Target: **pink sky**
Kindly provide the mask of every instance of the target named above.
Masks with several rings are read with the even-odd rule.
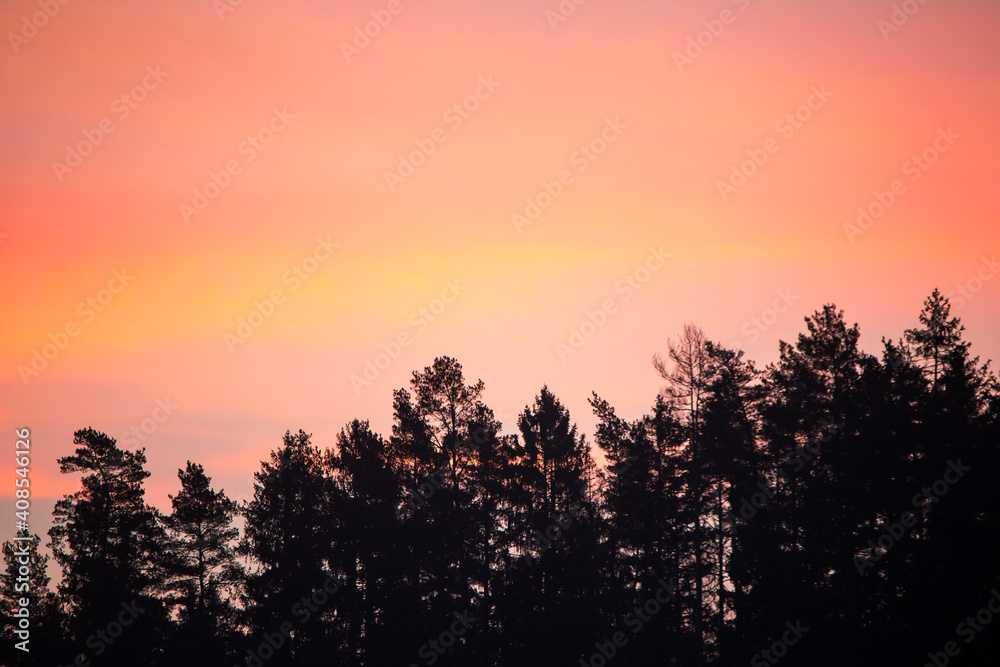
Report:
[[[252,491],[248,478],[286,430],[305,429],[324,447],[350,418],[364,418],[385,435],[391,429],[391,393],[440,354],[459,358],[470,380],[484,379],[489,403],[507,426],[546,382],[589,435],[595,423],[585,400],[595,390],[631,419],[649,408],[661,384],[649,360],[690,321],[724,344],[738,344],[762,366],[776,358],[778,339],[795,340],[805,316],[833,301],[861,326],[866,350],[914,325],[923,300],[936,285],[946,293],[989,274],[970,298],[952,299],[978,355],[1000,357],[1000,284],[984,261],[1000,251],[997,211],[1000,6],[988,1],[926,2],[895,31],[885,32],[893,2],[750,1],[673,2],[589,0],[552,28],[547,15],[559,2],[402,0],[388,24],[347,62],[342,45],[390,2],[245,1],[220,18],[211,0],[172,2],[67,2],[29,39],[11,39],[40,6],[21,0],[0,7],[1,46],[0,271],[11,290],[3,304],[6,327],[0,354],[0,432],[32,429],[33,529],[44,533],[52,502],[77,488],[78,478],[59,475],[55,459],[73,452],[72,432],[88,425],[116,436],[152,417],[159,398],[179,406],[147,438],[150,500],[165,510],[186,459],[198,461],[233,498]],[[350,379],[399,335],[410,342],[372,383],[356,392]],[[579,350],[561,359],[556,347],[609,299],[614,310]],[[231,352],[224,337],[277,289],[282,302]],[[79,327],[43,370],[24,381],[18,370],[70,323]],[[863,234],[844,230],[898,179],[896,200]],[[512,219],[562,176],[561,193],[518,232]],[[389,188],[386,173],[428,141],[435,148],[411,174]],[[767,159],[723,200],[718,185],[753,154]],[[226,186],[196,215],[189,210],[214,174]],[[781,293],[792,303],[763,331],[751,331]],[[680,69],[674,56],[700,35],[705,48]],[[54,165],[83,141],[86,155],[71,171]],[[625,287],[623,277],[656,265],[639,290]],[[0,493],[12,508],[13,464]],[[911,159],[926,151],[935,161],[922,171]],[[647,265],[652,247],[671,257]],[[86,299],[111,299],[92,314]],[[12,509],[0,524],[12,532]],[[112,283],[119,270],[135,278]]]

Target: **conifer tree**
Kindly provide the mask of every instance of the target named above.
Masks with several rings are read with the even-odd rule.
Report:
[[[50,578],[47,572],[49,556],[39,551],[41,539],[37,534],[32,535],[19,531],[16,537],[3,543],[2,548],[4,568],[0,576],[0,621],[3,625],[0,631],[0,662],[11,667],[26,667],[39,664],[56,664],[63,652],[72,650],[65,641],[58,600],[54,592],[49,589]]]
[[[326,473],[323,452],[311,444],[311,436],[300,429],[296,434],[286,431],[280,448],[272,452],[269,460],[261,463],[261,470],[255,473],[254,497],[243,509],[245,528],[238,552],[249,559],[251,565],[246,584],[249,651],[260,659],[260,647],[270,636],[278,646],[268,664],[277,667],[323,664],[314,656],[330,656],[327,644],[333,610],[328,604],[313,612],[301,603],[303,597],[310,599],[314,591],[322,590],[328,579],[340,579],[342,573],[331,571],[332,519],[330,512],[331,482]]]
[[[119,449],[114,439],[89,427],[74,433],[75,454],[58,459],[62,474],[82,474],[81,489],[56,502],[49,545],[64,574],[57,591],[69,615],[67,630],[77,652],[94,656],[100,652],[103,664],[114,665],[136,663],[157,664],[165,645],[166,613],[162,597],[165,573],[161,550],[165,535],[159,511],[145,503],[143,483],[148,476],[144,449],[136,452]],[[119,637],[98,634],[118,621],[127,626]]]
[[[178,609],[180,626],[176,635],[177,647],[173,659],[179,661],[200,659],[213,661],[220,664],[226,659],[236,627],[237,611],[233,606],[239,595],[238,587],[244,576],[235,551],[239,531],[232,524],[237,511],[235,503],[227,498],[223,491],[214,491],[202,466],[188,461],[185,469],[177,470],[182,489],[176,496],[170,495],[173,511],[164,521],[168,530],[167,548],[173,559],[167,586]]]

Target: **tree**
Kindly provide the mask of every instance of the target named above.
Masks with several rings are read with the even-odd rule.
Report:
[[[414,372],[411,382],[412,393],[401,388],[394,393],[395,423],[393,429],[393,449],[405,453],[404,483],[409,490],[431,485],[433,495],[415,507],[402,507],[407,547],[421,556],[409,566],[406,576],[415,583],[409,614],[411,619],[422,619],[421,625],[411,622],[404,632],[412,657],[427,637],[441,633],[436,626],[454,614],[479,611],[489,606],[488,554],[483,545],[489,533],[482,510],[483,490],[480,477],[480,446],[488,441],[493,428],[492,412],[480,401],[485,383],[466,384],[461,364],[451,357],[440,357],[422,371]],[[478,650],[475,646],[489,630],[478,623],[448,652],[466,659]]]
[[[690,533],[692,560],[691,576],[694,587],[693,618],[694,641],[697,648],[695,664],[704,665],[705,657],[702,648],[706,641],[705,612],[707,604],[705,587],[706,577],[710,574],[706,562],[706,539],[710,544],[713,539],[704,523],[711,500],[711,485],[706,473],[702,440],[702,399],[707,387],[710,361],[706,338],[700,328],[687,323],[678,342],[668,341],[668,362],[658,355],[654,356],[654,366],[662,378],[668,383],[663,392],[677,408],[686,413],[685,427],[687,438],[686,460],[688,477],[686,487],[686,497],[691,506],[690,517],[693,522]]]
[[[573,512],[585,520],[585,515],[594,516],[591,487],[594,481],[595,466],[584,438],[578,434],[576,425],[571,423],[569,412],[547,388],[543,387],[532,406],[526,406],[518,421],[524,452],[522,465],[529,471],[525,476],[525,488],[532,499],[530,528],[542,538],[535,537],[533,548],[524,555],[529,565],[548,551],[544,531],[552,525],[555,517]]]
[[[650,623],[639,624],[642,633],[630,639],[621,659],[636,664],[671,663],[690,664],[703,650],[691,623],[694,600],[691,591],[689,537],[692,523],[683,470],[683,454],[686,432],[675,405],[659,395],[651,413],[629,423],[619,417],[607,402],[594,394],[590,402],[599,421],[594,441],[603,451],[608,466],[599,473],[602,489],[600,510],[605,522],[602,576],[606,582],[602,607],[610,623],[625,619],[629,630],[636,632],[636,619],[643,620],[641,609],[662,580],[677,585],[678,591]]]
[[[908,471],[910,493],[921,490],[910,508],[918,517],[910,540],[885,555],[880,573],[897,587],[913,591],[909,598],[938,607],[938,615],[956,614],[965,617],[968,609],[977,608],[976,597],[996,585],[992,556],[1000,546],[1000,504],[992,487],[1000,458],[997,445],[1000,440],[996,409],[1000,387],[989,369],[990,361],[982,364],[963,335],[965,328],[958,317],[951,317],[951,302],[935,290],[925,301],[919,317],[921,327],[905,332],[910,351],[921,365],[929,388],[916,402],[915,433],[912,441],[913,459]],[[906,604],[889,607],[908,634],[906,640],[940,633],[940,624]],[[973,661],[995,654],[999,643],[986,640],[969,647],[968,656]],[[946,473],[953,482],[942,495],[941,481]],[[907,556],[905,563],[892,568],[901,551]],[[932,482],[938,485],[936,494]]]
[[[713,573],[708,578],[712,583],[714,598],[710,606],[715,613],[711,623],[715,641],[715,651],[724,663],[734,663],[740,652],[737,625],[746,609],[746,588],[753,584],[746,579],[741,560],[742,540],[745,534],[740,523],[731,519],[740,510],[743,500],[758,491],[754,482],[762,476],[762,462],[758,449],[758,419],[757,408],[763,394],[759,379],[759,373],[752,362],[744,360],[742,351],[728,349],[712,342],[705,342],[708,358],[707,377],[702,402],[701,433],[701,450],[703,458],[703,474],[708,481],[708,494],[712,499],[708,517],[714,534],[713,544],[706,549],[714,560]]]
[[[864,491],[877,476],[868,464],[876,449],[867,438],[864,427],[872,423],[867,388],[876,386],[880,371],[875,360],[858,349],[860,331],[857,324],[848,326],[841,311],[830,303],[805,319],[807,333],[800,333],[795,344],[779,342],[780,361],[768,367],[765,377],[767,396],[761,407],[764,450],[771,468],[766,480],[772,496],[750,525],[757,556],[747,551],[746,563],[758,562],[753,604],[764,612],[747,622],[749,629],[760,637],[789,618],[829,618],[829,622],[814,632],[812,646],[830,646],[811,655],[813,660],[843,661],[862,649],[858,607],[861,602],[862,584],[852,560],[863,543],[858,537],[873,517],[872,496]],[[762,560],[766,554],[778,554],[768,561]]]
[[[436,358],[432,366],[425,368],[422,373],[414,372],[412,384],[416,411],[426,426],[438,455],[444,458],[453,491],[457,492],[462,486],[462,475],[472,463],[476,443],[469,437],[469,425],[475,417],[484,386],[481,380],[472,385],[465,385],[461,365],[457,360],[448,357]]]
[[[261,462],[261,470],[255,473],[254,497],[243,509],[245,528],[238,552],[249,559],[254,567],[248,572],[246,587],[248,620],[250,633],[249,650],[254,652],[265,640],[265,635],[279,637],[280,644],[269,664],[277,666],[325,664],[313,656],[328,656],[324,645],[329,629],[330,609],[328,605],[306,614],[307,608],[299,604],[304,597],[308,599],[330,579],[339,580],[340,574],[329,569],[332,535],[330,505],[331,482],[325,471],[324,454],[311,444],[311,436],[300,429],[295,435],[286,430],[281,448],[272,452],[269,461]]]
[[[155,664],[164,645],[165,608],[159,597],[163,590],[164,568],[160,554],[165,535],[158,512],[145,502],[142,483],[148,476],[144,450],[133,452],[119,449],[114,439],[90,428],[74,433],[75,455],[59,458],[60,469],[63,474],[82,473],[81,490],[56,502],[49,545],[64,574],[58,592],[70,615],[68,631],[79,652],[101,652],[103,664]],[[123,614],[130,619],[126,632],[109,642],[96,635]]]
[[[15,539],[4,542],[2,546],[4,570],[0,577],[0,620],[3,624],[0,634],[0,661],[11,667],[58,663],[62,650],[67,650],[63,635],[58,601],[53,591],[49,590],[50,578],[47,573],[48,556],[39,552],[40,536],[19,532]]]
[[[63,574],[58,597],[47,590],[46,558],[27,534],[3,545],[5,568],[0,574],[1,663],[122,665],[233,664],[278,667],[432,664],[439,667],[518,664],[757,665],[777,658],[780,637],[792,664],[824,666],[944,662],[944,643],[962,636],[962,659],[985,665],[1000,652],[1000,636],[984,631],[985,603],[997,594],[996,554],[1000,549],[1000,502],[992,483],[1000,464],[1000,382],[964,339],[962,323],[935,289],[920,314],[920,326],[897,341],[883,339],[879,358],[860,350],[860,331],[831,303],[805,319],[806,328],[793,343],[779,342],[779,360],[760,372],[740,351],[715,344],[691,324],[653,365],[667,384],[648,413],[627,421],[595,393],[589,401],[597,418],[597,459],[561,401],[544,385],[508,435],[483,399],[483,381],[467,382],[456,359],[439,357],[393,394],[394,424],[388,439],[356,419],[340,430],[333,450],[319,450],[306,432],[288,433],[255,475],[254,499],[238,507],[213,487],[202,466],[188,462],[166,518],[144,502],[145,453],[120,450],[113,439],[90,428],[75,433],[76,454],[59,460],[63,473],[81,473],[81,489],[58,502],[49,543]],[[30,657],[14,649],[19,618],[24,594],[34,640]],[[237,548],[235,514],[246,519]]]
[[[688,414],[687,424],[692,441],[697,440],[699,429],[702,406],[702,395],[707,387],[710,359],[706,339],[701,329],[691,324],[685,324],[680,339],[676,343],[668,339],[668,353],[666,361],[658,354],[654,355],[653,361],[655,369],[668,384],[663,392]]]
[[[238,508],[222,491],[215,492],[211,487],[211,478],[206,475],[203,466],[188,461],[185,469],[177,471],[182,488],[176,496],[170,495],[173,511],[165,520],[169,537],[166,548],[174,559],[166,589],[174,594],[173,602],[179,609],[178,649],[173,659],[178,661],[205,660],[219,665],[225,661],[237,619],[233,603],[244,575],[235,551],[239,530],[231,525]]]
[[[342,656],[340,664],[349,665],[405,663],[410,656],[404,653],[397,633],[411,624],[410,616],[400,609],[400,602],[414,582],[407,579],[405,565],[420,557],[418,553],[408,550],[403,538],[403,528],[397,518],[403,487],[402,453],[395,450],[393,444],[370,430],[368,422],[354,420],[338,433],[336,450],[326,461],[333,483],[333,566],[344,573],[345,587],[334,602],[342,621],[329,652]]]
[[[930,376],[932,391],[937,392],[940,377],[946,364],[946,359],[958,348],[967,347],[960,341],[964,328],[957,317],[949,319],[950,305],[948,299],[940,294],[939,290],[935,288],[932,293],[924,302],[924,307],[919,316],[922,327],[905,330],[905,339],[913,347],[916,354],[923,361],[925,372]]]
[[[475,604],[479,620],[469,637],[469,660],[474,664],[494,664],[508,659],[511,647],[512,602],[509,596],[511,577],[516,576],[515,553],[520,538],[521,518],[527,495],[524,482],[524,450],[515,434],[501,435],[502,426],[491,409],[478,402],[468,427],[469,438],[474,446],[474,458],[470,473],[471,481],[470,490],[474,498],[471,508],[473,529],[470,542],[470,557],[477,571],[476,578],[481,591]]]
[[[523,446],[515,469],[520,489],[526,501],[505,517],[514,528],[511,545],[521,555],[509,580],[509,589],[505,596],[514,602],[508,606],[504,629],[521,640],[507,657],[512,663],[532,662],[552,664],[563,658],[566,647],[579,637],[598,633],[607,619],[588,602],[595,590],[603,589],[599,554],[600,524],[595,495],[596,467],[585,439],[579,435],[568,411],[547,387],[543,387],[532,406],[526,406],[518,421]],[[518,498],[520,494],[509,488],[506,497]]]

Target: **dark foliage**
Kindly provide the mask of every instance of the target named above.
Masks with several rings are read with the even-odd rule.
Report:
[[[201,466],[188,461],[169,517],[144,503],[145,456],[90,428],[76,432],[77,454],[59,460],[64,474],[82,474],[81,489],[58,502],[50,545],[63,575],[57,594],[36,594],[30,601],[37,629],[52,633],[47,664],[68,664],[83,651],[98,665],[440,666],[529,665],[807,665],[814,667],[934,663],[994,664],[1000,653],[1000,631],[982,622],[1000,602],[1000,498],[992,485],[1000,466],[1000,384],[972,352],[948,303],[936,290],[926,301],[916,326],[872,356],[859,349],[859,331],[831,304],[811,315],[795,343],[780,342],[780,359],[763,370],[689,326],[653,364],[666,384],[648,414],[628,422],[595,393],[590,401],[598,422],[592,444],[578,431],[568,411],[546,386],[513,424],[502,425],[482,399],[485,385],[467,381],[457,360],[439,357],[394,394],[394,430],[385,438],[358,420],[345,426],[331,449],[320,449],[306,432],[289,433],[256,474],[254,498],[239,507],[217,490]],[[5,545],[0,594],[9,628],[18,568],[12,542]],[[132,603],[143,611],[97,656],[92,637]],[[46,563],[33,542],[32,588],[47,591]],[[7,664],[33,664],[5,648]]]

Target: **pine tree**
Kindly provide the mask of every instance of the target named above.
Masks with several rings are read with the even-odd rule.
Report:
[[[734,521],[743,499],[758,491],[753,481],[761,477],[762,463],[757,447],[758,416],[756,410],[762,394],[758,371],[751,362],[744,360],[742,351],[731,350],[707,341],[706,348],[709,359],[706,384],[702,405],[702,446],[705,474],[709,481],[711,502],[710,523],[714,540],[708,550],[713,560],[711,582],[713,597],[710,607],[714,613],[710,624],[714,638],[713,652],[723,664],[734,664],[740,652],[741,638],[736,628],[745,609],[746,587],[753,584],[745,578],[741,554],[742,522]]]
[[[477,432],[486,409],[481,400],[484,383],[466,384],[461,364],[451,357],[440,357],[422,371],[414,372],[411,384],[412,392],[400,388],[394,395],[395,419],[392,448],[407,453],[405,486],[409,489],[428,488],[430,497],[402,510],[408,548],[420,558],[409,566],[406,576],[417,584],[412,589],[417,597],[408,599],[410,619],[421,619],[406,629],[405,640],[413,656],[430,637],[440,634],[439,625],[456,614],[471,613],[478,615],[484,603],[483,592],[487,589],[481,545],[487,531],[481,514],[482,490],[477,478],[479,447]],[[477,651],[475,644],[481,641],[482,626],[478,625],[462,635],[462,640],[447,651],[455,660],[466,660]]]
[[[327,648],[331,609],[328,603],[314,612],[300,601],[311,599],[314,592],[323,590],[327,580],[339,580],[342,574],[330,570],[332,535],[330,507],[331,482],[326,473],[323,453],[311,444],[311,436],[300,429],[296,435],[286,431],[281,448],[272,452],[269,461],[261,462],[261,470],[255,473],[254,498],[242,509],[246,527],[238,550],[253,566],[247,576],[246,597],[249,631],[249,651],[257,656],[271,651],[259,649],[270,636],[278,646],[268,664],[277,667],[329,664],[335,657]]]
[[[408,551],[402,538],[404,529],[397,517],[403,494],[401,455],[394,450],[391,442],[372,432],[367,422],[354,420],[338,433],[336,450],[326,462],[334,484],[332,506],[334,518],[333,555],[334,568],[344,573],[344,586],[332,604],[341,620],[336,629],[338,633],[329,648],[331,653],[339,653],[343,665],[384,664],[405,663],[411,656],[404,654],[395,633],[411,624],[409,615],[399,612],[398,602],[411,584],[406,578],[403,563],[410,562],[419,555]]]
[[[607,517],[605,535],[607,565],[601,570],[607,592],[600,604],[612,623],[625,624],[630,638],[619,659],[633,664],[692,663],[703,649],[693,630],[694,587],[691,580],[690,533],[690,504],[685,501],[686,484],[683,459],[686,431],[675,406],[662,396],[658,397],[651,414],[630,422],[621,419],[607,402],[594,394],[590,402],[599,421],[594,441],[605,453],[607,467],[598,473],[603,487],[601,513]],[[654,618],[645,616],[642,607],[662,583],[673,584],[677,590]]]
[[[166,613],[161,597],[164,580],[164,564],[160,555],[165,536],[159,513],[144,501],[143,481],[148,477],[144,450],[133,452],[119,449],[114,439],[89,428],[74,433],[75,455],[59,458],[60,469],[63,474],[82,473],[81,489],[56,503],[49,545],[64,574],[58,593],[69,613],[69,634],[77,651],[94,656],[100,652],[102,664],[156,664],[164,646],[163,635],[166,625]],[[119,638],[98,634],[120,619],[127,619],[128,624]]]
[[[910,495],[918,491],[910,508],[919,518],[908,542],[894,547],[884,560],[888,561],[902,550],[909,555],[907,569],[883,567],[891,581],[912,591],[911,598],[936,609],[934,616],[916,613],[914,607],[895,606],[892,610],[913,639],[940,635],[943,630],[939,618],[964,617],[982,605],[983,592],[996,587],[995,554],[1000,547],[1000,504],[992,487],[1000,461],[1000,430],[995,416],[1000,388],[986,361],[982,364],[963,335],[965,328],[958,317],[951,317],[951,303],[936,290],[924,302],[919,318],[921,327],[905,332],[911,354],[921,362],[929,389],[919,401],[916,420],[919,428],[913,442],[914,458],[908,482]],[[996,654],[1000,642],[987,636],[963,650],[963,659],[983,661]]]
[[[830,303],[805,319],[808,332],[800,334],[794,346],[781,341],[779,362],[768,367],[765,380],[768,395],[762,407],[764,446],[773,470],[766,479],[773,495],[750,525],[758,556],[757,586],[752,600],[763,613],[748,622],[752,633],[763,637],[790,619],[827,619],[821,629],[814,629],[808,646],[817,647],[811,656],[804,645],[799,653],[816,661],[843,662],[861,650],[859,618],[854,606],[861,601],[861,582],[853,560],[862,544],[862,528],[870,523],[873,508],[860,491],[870,485],[872,469],[862,463],[874,452],[861,429],[871,421],[865,396],[870,377],[879,374],[876,361],[858,349],[860,333],[857,325],[847,326],[842,312]]]
[[[922,327],[906,330],[905,339],[913,348],[917,356],[923,360],[924,368],[930,379],[932,391],[936,392],[948,358],[956,349],[966,346],[961,341],[964,328],[957,317],[950,319],[950,304],[947,298],[941,295],[936,287],[932,293],[924,302],[924,307],[919,316]]]
[[[40,536],[19,532],[15,539],[4,542],[2,546],[4,569],[0,576],[0,621],[3,625],[0,631],[0,660],[5,665],[15,667],[45,664],[56,664],[64,651],[73,650],[65,643],[58,600],[54,592],[49,589],[50,578],[47,572],[49,557],[39,552]]]
[[[522,454],[518,463],[518,479],[528,501],[510,516],[517,529],[512,546],[520,557],[510,579],[510,596],[517,604],[509,606],[505,629],[520,639],[519,645],[507,658],[516,663],[535,661],[548,664],[557,662],[571,641],[600,631],[606,620],[595,607],[594,600],[604,587],[600,576],[599,543],[601,529],[595,496],[596,468],[589,447],[572,422],[568,411],[547,387],[543,387],[532,406],[526,406],[518,421],[522,444]]]
[[[177,471],[182,488],[176,496],[170,495],[173,511],[165,520],[168,534],[167,548],[173,559],[166,590],[173,592],[173,602],[179,610],[179,629],[176,636],[178,649],[173,655],[173,660],[187,662],[199,659],[221,665],[226,660],[237,620],[237,613],[233,605],[238,595],[238,587],[244,576],[235,551],[239,530],[231,525],[238,508],[222,491],[214,491],[202,466],[188,461],[185,469]]]
[[[667,384],[663,392],[675,406],[687,416],[684,422],[687,442],[684,458],[686,467],[686,498],[691,510],[686,514],[691,521],[689,534],[692,562],[689,576],[693,586],[692,625],[696,653],[694,663],[699,666],[705,663],[706,657],[704,649],[709,634],[706,617],[710,605],[705,587],[712,574],[709,551],[721,526],[716,526],[714,531],[707,523],[712,500],[712,486],[703,440],[703,402],[709,379],[710,361],[706,338],[700,328],[689,324],[684,326],[682,335],[676,343],[668,339],[668,360],[654,355],[654,367]]]

